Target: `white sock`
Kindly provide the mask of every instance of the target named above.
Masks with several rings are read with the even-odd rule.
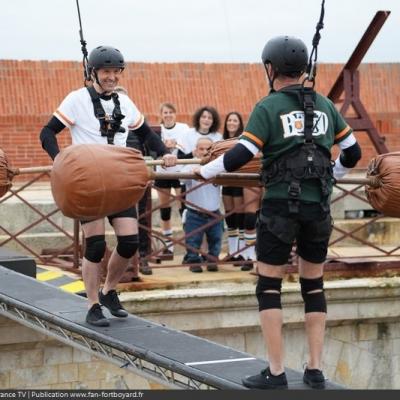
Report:
[[[173,252],[174,248],[173,243],[169,238],[172,238],[172,230],[170,229],[168,230],[163,230],[163,235],[167,238],[163,239],[165,240],[165,244],[168,250],[172,252]]]
[[[245,236],[245,242],[247,246],[249,246],[246,250],[246,257],[244,258],[251,260],[255,260],[256,258],[255,249],[256,235],[255,231],[254,233],[249,233],[245,232],[244,238]]]
[[[227,232],[228,238],[228,248],[229,248],[228,252],[230,255],[235,253],[238,249],[239,236],[238,233],[239,233],[237,228],[231,229],[232,228],[228,228]]]
[[[242,256],[245,260],[246,258],[246,250],[244,249],[246,245],[244,238],[244,230],[239,230],[239,237],[238,250],[243,249],[243,250],[238,253],[238,257],[239,255]]]

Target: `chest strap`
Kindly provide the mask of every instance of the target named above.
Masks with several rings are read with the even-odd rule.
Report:
[[[93,105],[95,117],[99,120],[101,136],[107,137],[107,144],[114,144],[114,137],[117,132],[125,132],[125,128],[121,127],[122,121],[125,117],[121,112],[119,99],[117,93],[112,93],[111,96],[114,104],[114,108],[111,116],[106,113],[101,103],[101,99],[99,95],[92,85],[91,87],[86,87],[90,95]]]

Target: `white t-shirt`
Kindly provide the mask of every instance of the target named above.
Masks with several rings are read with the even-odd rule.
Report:
[[[182,149],[182,144],[187,133],[189,129],[188,124],[176,122],[174,128],[166,128],[161,123],[161,138],[164,142],[169,139],[174,139],[177,143],[177,147],[172,152],[172,154],[177,155],[178,149]],[[178,165],[173,167],[163,168],[160,166],[156,167],[157,172],[179,172],[182,166]]]
[[[190,180],[181,180],[181,182],[185,184],[186,188],[186,192],[198,186],[198,188],[190,192],[185,195],[187,201],[197,206],[210,211],[215,211],[220,209],[221,196],[220,189],[220,185],[208,184],[200,186],[203,182],[196,180],[188,179]],[[186,165],[182,167],[181,172],[191,173],[195,165]],[[196,209],[189,204],[188,203],[186,207]]]
[[[73,144],[81,144],[92,143],[107,144],[107,137],[101,136],[99,120],[95,117],[93,103],[87,88],[81,88],[68,94],[53,114],[57,118],[66,126],[70,129]],[[138,129],[144,122],[144,117],[137,108],[130,98],[124,94],[118,94],[121,112],[125,117],[122,121],[121,127],[125,127],[125,132],[117,132],[114,137],[114,145],[125,147],[129,129]],[[108,100],[100,100],[106,114],[111,116],[114,109],[114,103],[112,99]]]
[[[222,140],[223,138],[221,134],[217,132],[214,132],[206,134],[202,134],[198,132],[195,128],[190,128],[186,133],[182,143],[182,151],[186,154],[188,154],[192,152],[196,147],[198,139],[206,137],[211,139],[214,143],[215,142]]]

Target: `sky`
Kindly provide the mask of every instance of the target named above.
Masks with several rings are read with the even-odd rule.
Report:
[[[262,49],[267,40],[274,36],[286,34],[300,37],[310,47],[320,13],[321,0],[96,0],[79,0],[84,35],[89,50],[99,45],[111,45],[121,50],[127,61],[154,62],[259,62]],[[2,40],[0,51],[0,59],[35,60],[81,60],[78,13],[75,0],[0,0],[0,36]],[[392,12],[365,57],[363,62],[400,62],[400,0],[325,0],[325,19],[318,54],[320,62],[346,62],[378,10],[388,10]]]

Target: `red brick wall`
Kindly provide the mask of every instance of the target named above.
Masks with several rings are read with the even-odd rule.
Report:
[[[161,102],[170,101],[176,104],[180,121],[190,123],[193,112],[200,106],[207,104],[215,106],[224,118],[229,111],[236,110],[240,112],[247,118],[255,102],[266,94],[267,87],[262,66],[258,64],[215,64],[173,63],[169,64],[129,63],[121,81],[138,107],[147,117],[150,123],[154,124],[158,122],[158,110]],[[14,167],[49,165],[49,158],[41,148],[38,137],[43,124],[48,121],[51,114],[68,92],[82,86],[82,70],[80,62],[16,61],[0,61],[0,147],[5,151]],[[363,64],[360,68],[361,90],[361,99],[378,129],[387,139],[387,145],[391,151],[400,151],[400,64]],[[342,67],[337,64],[321,64],[318,69],[317,88],[326,95]],[[358,133],[364,152],[362,166],[375,155],[375,151],[366,134]],[[59,135],[60,146],[69,145],[69,135],[66,131]]]

